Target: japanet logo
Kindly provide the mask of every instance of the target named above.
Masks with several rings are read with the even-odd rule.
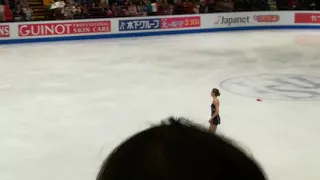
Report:
[[[19,32],[19,36],[45,36],[60,35],[77,34],[81,34],[100,33],[111,32],[111,25],[110,21],[92,21],[88,22],[82,22],[68,23],[36,24],[26,24],[18,25]]]
[[[246,24],[250,23],[250,18],[249,16],[237,17],[232,17],[218,16],[214,22],[214,24],[218,25],[219,24],[232,26],[230,25],[234,24]]]
[[[10,37],[10,29],[9,25],[0,25],[0,38],[9,37]]]
[[[280,20],[280,16],[278,15],[256,15],[252,17],[254,18],[253,19],[260,23],[266,22],[265,23],[279,22],[278,21]]]

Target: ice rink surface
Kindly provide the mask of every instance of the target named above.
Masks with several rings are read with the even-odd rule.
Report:
[[[195,122],[208,126],[211,99],[210,94],[211,88],[216,87],[220,89],[221,115],[222,123],[218,128],[218,132],[235,139],[262,164],[271,180],[320,180],[320,146],[319,142],[320,130],[320,31],[249,31],[242,32],[219,33],[102,40],[14,45],[0,46],[0,180],[94,180],[101,163],[111,150],[125,138],[171,115],[191,118]],[[257,102],[256,98],[261,98],[263,102]]]

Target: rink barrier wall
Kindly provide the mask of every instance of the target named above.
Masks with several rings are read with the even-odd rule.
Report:
[[[65,21],[20,22],[18,23],[0,23],[0,44],[28,43],[39,42],[57,41],[80,40],[114,38],[134,37],[145,36],[169,35],[193,33],[204,33],[211,32],[234,31],[261,30],[303,29],[320,29],[320,12],[310,11],[312,12],[304,11],[281,12],[275,11],[265,11],[261,12],[220,13],[212,14],[190,15],[168,16],[123,18],[101,19],[92,19]]]

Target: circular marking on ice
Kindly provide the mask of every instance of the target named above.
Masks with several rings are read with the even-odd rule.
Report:
[[[222,88],[229,92],[243,96],[256,98],[257,97],[267,100],[292,100],[299,101],[316,100],[320,100],[320,77],[307,76],[303,75],[285,74],[260,74],[256,75],[252,75],[236,77],[227,79],[221,82],[220,85]]]

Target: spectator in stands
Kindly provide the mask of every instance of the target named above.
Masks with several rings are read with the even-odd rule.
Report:
[[[88,9],[88,8],[87,4],[84,4],[81,8],[84,18],[87,18],[88,16],[88,12],[89,14]]]
[[[27,21],[31,21],[32,19],[32,15],[33,11],[28,4],[27,4],[23,5],[23,6],[22,10],[24,14],[24,19]]]
[[[165,15],[170,15],[170,6],[167,1],[168,0],[161,0],[159,4],[159,5],[161,8],[162,14]]]
[[[75,3],[75,1],[73,0],[64,0],[67,5],[74,5]]]
[[[187,1],[185,2],[183,2],[183,14],[194,14],[193,7],[193,5],[188,3],[191,3]]]
[[[208,12],[208,7],[206,3],[206,0],[200,0],[200,4],[198,5],[198,9],[200,14],[203,14]]]
[[[12,22],[14,20],[12,11],[10,7],[10,2],[7,0],[5,0],[3,7],[4,7],[4,20],[7,22]]]
[[[192,10],[192,14],[198,14],[198,10],[196,6],[197,5],[193,3],[195,2],[189,1],[188,4],[188,6],[190,6]]]
[[[257,162],[233,141],[225,137],[210,133],[207,129],[194,124],[182,118],[170,118],[160,124],[147,129],[132,136],[124,141],[110,153],[109,157],[104,161],[96,180],[194,180],[204,180],[208,179],[223,180],[267,180],[266,175]]]
[[[0,5],[0,22],[4,22],[5,21],[4,14],[4,6],[1,2]]]
[[[95,3],[94,3],[91,5],[93,6],[88,9],[88,14],[90,18],[106,18],[108,14],[108,8],[105,9],[105,7],[103,7],[103,3],[100,3],[97,7]]]
[[[137,16],[138,14],[138,13],[136,5],[131,2],[133,1],[129,1],[128,4],[128,15],[131,16]]]
[[[123,6],[121,7],[120,16],[121,17],[125,17],[129,16],[128,6],[128,2],[124,2]]]
[[[66,5],[64,1],[59,0],[57,1],[52,4],[51,5],[50,9],[53,9],[53,13],[54,19],[58,20],[62,20],[65,19],[65,5]]]
[[[174,6],[172,5],[170,5],[169,14],[167,15],[173,15],[174,10]]]
[[[199,14],[199,10],[196,4],[195,6],[194,4],[193,9],[194,14]]]
[[[74,14],[76,11],[76,9],[74,5],[69,2],[68,1],[64,9],[64,13],[65,19],[73,19]]]
[[[103,5],[108,4],[108,0],[100,0],[100,3]]]
[[[234,8],[233,5],[233,1],[231,0],[217,0],[216,5],[216,12],[232,12]]]
[[[156,0],[151,0],[150,4],[148,5],[149,7],[148,8],[150,12],[151,17],[152,16],[156,16],[158,12],[158,9],[159,5]]]
[[[147,14],[148,16],[152,16],[152,7],[151,2],[152,1],[148,0],[146,4],[147,10]]]
[[[75,10],[76,8],[73,18],[76,19],[83,19],[84,18],[83,11],[81,7],[77,2],[75,5]]]
[[[24,17],[24,15],[19,6],[16,6],[18,7],[14,10],[13,14],[15,23],[16,22],[19,22],[24,20],[23,15]]]
[[[177,0],[177,2],[175,5],[174,3],[173,14],[176,15],[184,14],[184,6],[182,2],[182,0]]]
[[[115,2],[112,8],[113,15],[116,17],[120,16],[121,10],[121,8],[117,2]]]
[[[215,0],[209,0],[209,3],[207,5],[207,13],[213,13],[217,11],[216,8],[217,5]],[[223,10],[219,11],[217,12],[222,12]]]
[[[167,15],[164,8],[162,7],[164,6],[159,5],[158,8],[157,15],[158,15],[162,16]]]
[[[142,1],[140,1],[138,6],[137,7],[138,12],[140,16],[146,16],[147,14],[147,8],[144,2]]]
[[[104,11],[108,18],[109,17],[113,17],[113,15],[112,11],[107,3],[103,2],[102,5]]]

